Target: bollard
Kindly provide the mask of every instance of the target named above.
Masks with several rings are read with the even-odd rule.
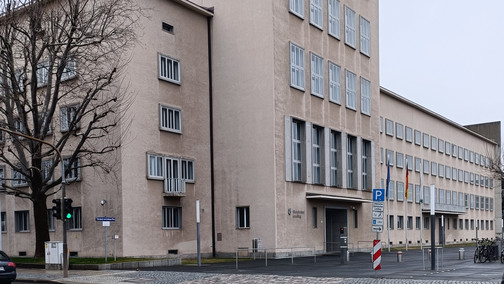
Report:
[[[403,258],[402,260],[403,253],[402,251],[398,251],[397,254],[397,262],[402,262]]]
[[[459,251],[459,260],[464,260],[464,248],[460,248]]]
[[[351,261],[350,260],[350,253],[347,249],[347,262]]]

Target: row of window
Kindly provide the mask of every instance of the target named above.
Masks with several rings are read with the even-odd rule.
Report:
[[[290,43],[290,53],[291,87],[305,91],[305,52],[303,48],[293,43]],[[324,99],[324,59],[314,53],[310,52],[311,68],[311,94]],[[333,62],[328,61],[328,79],[329,101],[339,104],[341,104],[341,92],[342,87],[341,76],[341,67]],[[345,100],[346,107],[356,111],[357,108],[357,75],[349,70],[345,70]],[[367,115],[371,115],[371,82],[360,76],[360,86],[361,112]]]
[[[30,232],[30,225],[29,210],[21,210],[19,211],[14,211],[14,228],[15,232]],[[72,230],[82,230],[82,220],[81,207],[73,207],[72,214],[72,218],[67,220],[67,229]],[[55,223],[56,219],[53,215],[53,210],[48,208],[48,223],[50,232],[55,230]],[[1,212],[1,230],[3,233],[7,232],[6,212]]]
[[[449,156],[484,167],[489,167],[491,164],[491,159],[483,155],[441,139],[439,139],[426,133],[423,133],[418,130],[414,130],[410,127],[401,124],[396,122],[394,127],[394,122],[389,119],[385,119],[385,135],[393,137],[395,132],[395,137],[400,140],[404,140],[409,143],[413,143],[418,146],[422,146],[427,149],[430,149]],[[383,118],[380,116],[380,133],[383,133]]]
[[[494,198],[464,193],[443,189],[436,188],[435,199],[436,204],[443,204],[459,206],[472,209],[480,210],[493,211],[494,209]],[[391,200],[404,201],[406,198],[408,202],[430,204],[430,189],[428,186],[424,186],[422,191],[420,185],[414,185],[410,183],[408,185],[408,190],[407,199],[406,196],[405,183],[400,181],[394,182],[392,179],[389,183],[389,188],[387,194],[388,199]],[[382,186],[384,189],[384,181],[382,178]]]
[[[70,165],[69,166],[70,158],[63,158],[63,166],[65,169],[70,167],[70,170],[66,173],[65,178],[66,182],[79,181],[81,180],[81,167],[80,158]],[[13,168],[12,167],[11,172],[10,182],[11,180],[11,186],[16,187],[24,187],[28,186],[28,181],[24,174]],[[53,164],[53,160],[42,160],[42,167],[41,171],[43,180],[49,181],[53,180],[52,179],[51,173],[55,171],[52,170]],[[0,186],[1,188],[7,179],[5,166],[1,165],[0,168]],[[21,167],[21,165],[18,166]]]
[[[479,230],[493,230],[493,220],[481,220],[467,219],[449,218],[445,218],[443,223],[446,230],[450,230],[450,222],[452,230],[470,230],[475,230],[475,228]],[[391,230],[397,229],[400,230],[404,229],[404,221],[405,217],[400,215],[396,216],[392,215],[389,215],[388,220],[389,218],[388,225]],[[413,216],[407,216],[406,223],[406,227],[409,231],[413,229]],[[423,224],[423,229],[430,230],[430,217],[424,217]],[[421,221],[421,217],[417,216],[415,218],[415,229],[420,230],[422,227]],[[394,221],[395,217],[397,217],[397,222]]]
[[[341,5],[339,0],[328,0],[327,14],[328,22],[328,34],[333,37],[339,40],[340,39]],[[346,5],[344,6],[345,40],[344,38],[345,44],[355,49],[357,46],[357,34],[356,12]],[[323,0],[310,0],[310,24],[321,30],[324,30],[324,7]],[[361,15],[359,19],[360,29],[360,52],[366,56],[370,56],[370,41],[371,35],[370,22]],[[304,19],[304,0],[290,0],[289,7],[289,11],[301,19]]]
[[[287,117],[288,123],[286,123],[286,144],[290,149],[286,151],[286,164],[288,168],[286,181],[303,182],[324,185],[351,188],[357,188],[360,181],[360,189],[371,189],[372,185],[372,142],[327,128],[293,118]]]
[[[162,210],[162,229],[182,229],[182,208],[180,207],[164,206]],[[241,229],[246,229],[250,228],[250,208],[247,206],[240,207],[236,207],[236,228]]]
[[[55,72],[55,69],[50,72],[49,68],[49,61],[45,61],[38,64],[36,72],[37,80],[37,87],[41,87],[45,86],[49,83],[49,79],[53,74],[51,72]],[[74,57],[69,57],[64,67],[61,77],[61,81],[71,80],[77,76],[77,63]],[[18,91],[23,92],[25,87],[24,88],[23,82],[27,79],[24,71],[20,69],[15,72],[16,79],[18,84]],[[7,82],[10,89],[12,86],[12,82],[11,81]],[[60,68],[61,64],[56,68]]]
[[[403,168],[407,167],[408,170],[415,170],[415,172],[422,173],[426,175],[430,175],[453,180],[473,185],[489,188],[493,188],[493,179],[489,177],[449,166],[434,162],[431,162],[425,159],[423,160],[416,156],[413,163],[413,156],[408,155],[404,156],[404,154],[399,152],[394,153],[394,151],[387,149],[386,152],[387,159],[390,166],[396,165],[397,168]],[[380,155],[381,163],[384,163],[384,149],[380,148]]]
[[[66,132],[72,129],[77,129],[80,127],[79,123],[74,121],[78,110],[78,105],[71,105],[65,106],[60,107],[60,132]],[[27,133],[25,124],[19,119],[15,119],[14,124],[14,130],[20,133]],[[5,142],[3,132],[0,131],[0,143]],[[52,126],[49,127],[47,134],[52,134]],[[19,139],[25,139],[20,137]],[[72,122],[74,125],[71,126]]]

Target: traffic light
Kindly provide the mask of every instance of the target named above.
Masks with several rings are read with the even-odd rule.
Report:
[[[53,216],[57,218],[57,219],[61,219],[61,200],[59,199],[53,199],[52,202],[55,203],[55,206],[52,207],[53,212]]]
[[[71,199],[65,199],[64,202],[65,214],[65,218],[67,219],[71,219],[72,217],[73,211],[72,204],[73,200]]]
[[[344,227],[340,227],[340,234],[343,235],[345,234],[345,230]]]

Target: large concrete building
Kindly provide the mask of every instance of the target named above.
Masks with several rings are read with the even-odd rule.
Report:
[[[495,218],[500,188],[487,172],[486,162],[500,152],[500,141],[493,140],[475,127],[463,127],[379,86],[378,0],[300,0],[278,1],[151,0],[142,2],[149,17],[142,18],[138,42],[133,49],[124,76],[135,96],[119,129],[125,141],[115,155],[118,170],[105,178],[97,178],[92,169],[83,169],[81,178],[67,189],[78,212],[69,231],[68,246],[74,256],[102,256],[105,246],[104,229],[96,216],[114,216],[107,234],[120,236],[115,242],[118,256],[139,256],[194,255],[196,251],[196,200],[200,202],[202,251],[205,255],[234,253],[237,248],[252,247],[252,239],[260,239],[262,247],[277,251],[294,247],[326,252],[339,251],[341,236],[347,236],[351,249],[369,248],[376,235],[372,230],[372,188],[385,188],[387,172],[386,157],[392,158],[389,209],[390,230],[385,227],[379,238],[393,245],[418,244],[420,240],[419,222],[427,217],[429,206],[422,196],[419,178],[423,176],[423,186],[434,184],[437,188],[437,217],[447,221],[443,236],[446,242],[469,242],[479,227],[481,236],[494,237],[497,224]],[[26,230],[18,231],[17,211],[30,212],[30,204],[10,196],[1,195],[3,213],[6,217],[3,246],[10,255],[33,254],[34,234],[28,219]],[[410,170],[411,202],[403,202],[406,160]],[[51,240],[61,240],[61,223],[54,223]],[[426,226],[422,240],[426,244],[430,236]]]

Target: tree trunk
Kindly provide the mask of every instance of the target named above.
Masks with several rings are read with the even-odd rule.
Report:
[[[34,213],[36,240],[35,247],[36,245],[35,253],[34,257],[45,257],[45,242],[50,240],[48,222],[47,206],[46,204],[47,196],[44,194],[38,194],[33,201],[34,209]]]

